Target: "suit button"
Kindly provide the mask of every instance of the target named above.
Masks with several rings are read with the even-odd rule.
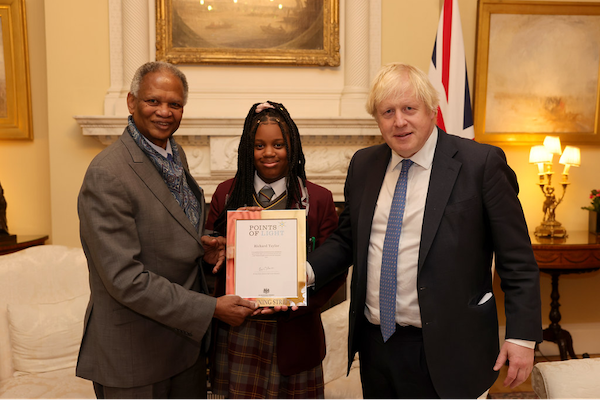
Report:
[[[420,292],[421,291],[425,290],[425,287],[419,287]]]

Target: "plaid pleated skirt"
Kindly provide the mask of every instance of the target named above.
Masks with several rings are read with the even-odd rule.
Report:
[[[314,368],[294,375],[284,376],[279,373],[277,362],[276,342],[277,338],[277,321],[260,321],[246,320],[241,326],[237,327],[221,324],[217,331],[215,350],[211,368],[211,382],[212,392],[218,395],[233,399],[295,399],[324,398],[324,391],[323,372],[321,364]]]

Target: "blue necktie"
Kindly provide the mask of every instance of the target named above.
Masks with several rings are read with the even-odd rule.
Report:
[[[396,311],[397,266],[397,262],[399,247],[399,240],[402,226],[402,222],[405,206],[408,171],[413,163],[410,159],[403,159],[401,171],[395,187],[394,195],[389,215],[383,247],[382,265],[381,269],[379,301],[380,303],[380,326],[384,342],[385,342],[394,334],[396,327],[395,317]]]

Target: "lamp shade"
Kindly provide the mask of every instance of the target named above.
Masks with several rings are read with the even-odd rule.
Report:
[[[567,165],[567,164],[576,167],[580,166],[580,149],[576,147],[570,146],[566,146],[559,161],[560,164]]]
[[[562,153],[560,139],[558,136],[546,136],[544,140],[543,144],[550,153],[554,154],[558,154],[560,155]]]
[[[537,145],[531,147],[529,159],[529,163],[548,163],[552,162],[553,155],[545,146],[541,145]]]

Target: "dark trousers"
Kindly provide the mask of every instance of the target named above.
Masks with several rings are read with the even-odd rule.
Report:
[[[430,377],[425,356],[422,333],[421,328],[411,327],[402,327],[396,324],[396,331],[385,344],[384,344],[379,325],[367,323],[364,328],[359,350],[361,380],[362,380],[363,398],[410,398],[414,399],[421,398],[435,399],[440,398],[436,392]]]
[[[206,358],[205,354],[201,352],[198,360],[193,366],[170,378],[156,383],[140,387],[126,388],[119,388],[104,386],[94,381],[94,389],[98,399],[182,399],[207,398],[207,387]]]

